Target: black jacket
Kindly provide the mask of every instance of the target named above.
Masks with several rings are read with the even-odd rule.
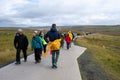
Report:
[[[57,30],[56,28],[51,28],[51,30],[47,32],[47,35],[46,33],[45,38],[49,38],[51,42],[52,41],[53,41],[57,39],[60,39],[60,34]]]
[[[18,48],[21,49],[27,49],[28,45],[28,40],[26,36],[24,34],[20,35],[18,34],[20,33],[16,33],[14,40],[14,46],[17,50]]]

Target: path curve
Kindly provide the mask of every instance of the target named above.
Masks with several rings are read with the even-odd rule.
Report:
[[[51,66],[51,55],[49,55],[45,58],[46,59],[42,58],[42,62],[38,64],[35,64],[34,61],[34,56],[33,54],[28,57],[28,61],[26,62],[24,62],[22,58],[21,63],[21,65],[16,65],[13,63],[6,66],[2,68],[0,68],[0,80],[82,80],[81,77],[79,70],[77,59],[86,49],[87,48],[76,46],[72,44],[72,47],[68,50],[65,48],[61,49],[60,54],[59,60],[58,63],[58,68],[56,69],[52,69]]]

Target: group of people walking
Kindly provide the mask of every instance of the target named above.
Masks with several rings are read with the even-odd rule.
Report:
[[[71,46],[71,44],[75,36],[70,30],[67,34],[61,34],[61,48],[65,47],[64,46],[64,41],[66,41],[66,47],[68,50]]]
[[[63,49],[64,44],[64,40],[65,40],[67,45],[67,49],[69,49],[71,42],[73,38],[73,34],[70,32],[68,32],[67,36],[66,34],[62,34],[57,30],[56,25],[57,24],[52,24],[52,26],[50,30],[45,34],[41,31],[38,33],[38,31],[34,31],[32,35],[33,36],[31,40],[31,49],[34,50],[35,59],[35,63],[40,63],[41,61],[42,52],[44,51],[45,54],[47,46],[48,44],[52,44],[51,45],[50,49],[51,47],[52,57],[52,68],[57,68],[57,64],[60,52],[60,47],[62,47]],[[28,61],[27,60],[27,51],[26,53],[28,46],[29,43],[28,42],[27,36],[24,35],[22,29],[18,29],[18,31],[15,36],[14,41],[14,46],[16,49],[16,63],[14,64],[21,64],[20,58],[20,54],[21,50],[22,50],[24,58],[24,62]],[[57,43],[55,45],[55,42],[59,42]],[[60,45],[57,44],[61,43],[60,44]],[[54,48],[57,47],[59,48]]]

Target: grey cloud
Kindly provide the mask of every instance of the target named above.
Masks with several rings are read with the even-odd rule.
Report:
[[[95,0],[91,1],[87,0],[76,0],[72,1],[68,0],[55,0],[51,1],[47,0],[24,0],[28,2],[25,5],[24,3],[21,5],[17,6],[13,6],[11,10],[16,12],[17,13],[13,14],[7,16],[8,20],[8,22],[6,19],[6,22],[1,20],[0,23],[8,23],[14,25],[12,24],[18,25],[16,24],[27,25],[36,25],[34,26],[41,25],[49,25],[53,23],[56,23],[60,25],[70,25],[93,24],[119,24],[120,20],[120,16],[119,15],[120,11],[120,7],[118,3],[120,2],[119,0],[116,1],[116,2],[113,0],[105,0],[107,1],[101,0]],[[3,15],[1,16],[5,16],[7,15]],[[113,3],[114,2],[116,3]],[[13,22],[10,22],[11,21]]]
[[[27,26],[23,24],[16,24],[13,20],[6,18],[0,18],[0,27],[18,27]]]

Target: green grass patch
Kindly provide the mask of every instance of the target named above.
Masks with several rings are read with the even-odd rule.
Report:
[[[97,63],[103,71],[106,71],[104,72],[108,74],[111,79],[112,80],[120,80],[120,76],[119,78],[120,74],[120,51],[119,53],[120,47],[120,36],[112,36],[108,35],[96,34],[98,35],[93,35],[82,38],[77,38],[76,41],[77,44],[85,47],[90,51],[90,55],[92,56],[91,61]]]

